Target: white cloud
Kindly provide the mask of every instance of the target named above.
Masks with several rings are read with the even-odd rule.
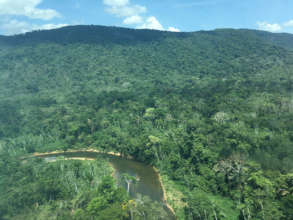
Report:
[[[147,11],[146,7],[139,5],[134,5],[129,2],[129,0],[103,0],[103,3],[107,6],[106,11],[109,13],[119,17],[127,17],[138,16],[141,14],[146,12]]]
[[[40,9],[36,7],[43,1],[41,0],[0,0],[0,15],[15,15],[19,16],[20,15],[35,19],[49,20],[56,17],[60,17],[60,14],[56,11],[52,9]]]
[[[290,20],[288,21],[283,24],[285,27],[293,27],[293,20]]]
[[[160,31],[166,30],[161,23],[160,23],[156,17],[152,16],[150,17],[149,17],[145,20],[143,24],[137,27],[137,28],[142,29],[147,29],[158,30],[162,30]],[[167,30],[169,31],[176,32],[180,32],[180,30],[174,27],[169,27]]]
[[[128,17],[123,20],[123,24],[130,25],[135,24],[139,24],[143,22],[143,20],[141,16],[135,15],[134,16]]]
[[[17,34],[20,33],[24,33],[28,31],[29,31],[30,27],[28,23],[20,21],[15,20],[11,20],[0,26],[1,28],[4,32],[4,34],[9,35]]]
[[[258,22],[257,24],[259,29],[262,30],[268,31],[271,32],[278,32],[282,30],[282,26],[280,24],[276,23],[272,24],[265,22]]]
[[[0,24],[0,29],[3,30],[3,31],[5,35],[11,35],[23,33],[28,32],[34,30],[45,30],[54,29],[66,26],[68,26],[68,24],[50,24],[52,23],[44,24],[40,25],[27,23],[28,22],[19,21],[15,19],[7,21],[6,22],[1,25]]]
[[[107,12],[118,17],[124,18],[123,19],[123,24],[128,25],[137,25],[137,28],[142,29],[150,29],[161,30],[165,30],[162,25],[155,16],[151,16],[144,18],[141,15],[147,12],[147,8],[144,6],[131,4],[130,0],[103,0],[104,5],[106,5],[106,12]],[[176,32],[181,31],[178,29],[173,27],[169,27],[168,30]]]
[[[147,11],[146,7],[138,5],[128,5],[124,6],[115,6],[107,8],[106,11],[111,14],[115,15],[119,17],[129,17],[137,15],[139,15],[146,12]]]
[[[173,27],[169,27],[168,30],[168,31],[175,32],[179,32],[181,31],[177,28]]]
[[[55,29],[67,26],[70,24],[56,24],[48,23],[50,24],[37,25],[33,26],[33,29],[31,30],[48,30]]]
[[[145,22],[140,26],[137,28],[144,29],[149,29],[160,30],[164,30],[163,26],[160,23],[156,18],[157,17],[152,16],[148,18],[147,18]]]

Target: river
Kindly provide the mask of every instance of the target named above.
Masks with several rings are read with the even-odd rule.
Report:
[[[135,177],[138,180],[136,184],[131,184],[129,193],[132,197],[136,197],[139,193],[144,196],[149,196],[153,200],[162,203],[169,216],[169,219],[175,219],[174,215],[170,207],[166,204],[163,187],[158,172],[152,167],[136,161],[132,159],[127,159],[119,156],[108,154],[95,152],[85,151],[76,151],[72,152],[62,152],[38,154],[35,156],[45,158],[48,160],[53,160],[59,156],[63,156],[69,158],[80,158],[95,159],[101,156],[109,161],[109,162],[113,167],[115,171],[114,176],[122,186],[126,187],[125,183],[119,182],[121,175],[125,173]]]

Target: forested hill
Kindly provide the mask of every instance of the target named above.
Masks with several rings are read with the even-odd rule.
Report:
[[[186,33],[179,33],[98,26],[71,26],[55,30],[37,31],[21,35],[0,37],[0,219],[20,215],[25,219],[26,210],[44,215],[47,206],[56,212],[56,202],[66,200],[68,204],[81,198],[69,193],[65,199],[62,189],[57,196],[41,201],[32,195],[48,189],[31,187],[39,181],[38,170],[26,170],[33,178],[26,178],[21,165],[15,162],[7,163],[8,159],[37,151],[89,147],[107,151],[116,151],[145,163],[155,165],[164,177],[167,188],[173,197],[168,199],[180,219],[293,219],[293,34],[274,34],[260,31],[224,29]],[[82,219],[92,219],[94,214],[87,211],[88,203],[80,202],[78,208],[84,212]],[[72,219],[73,208],[57,210]],[[23,175],[21,184],[17,185],[20,173]],[[36,203],[42,207],[35,211]],[[11,178],[10,173],[19,173]],[[116,206],[121,208],[121,201]]]
[[[182,33],[177,33],[165,32],[149,30],[141,30],[122,28],[117,27],[95,26],[85,26],[81,25],[79,26],[71,26],[65,27],[58,29],[52,30],[36,31],[24,34],[25,35],[18,35],[6,37],[2,37],[1,41],[5,44],[9,45],[13,45],[18,44],[18,45],[29,44],[42,43],[47,42],[63,44],[77,43],[100,44],[116,44],[131,45],[139,43],[146,42],[157,41],[164,38],[172,36],[184,36],[188,34]]]
[[[10,36],[0,36],[0,45],[9,45],[11,46],[27,44],[28,45],[47,42],[64,44],[75,43],[82,43],[105,44],[104,43],[130,45],[145,42],[157,41],[170,37],[180,38],[210,34],[215,35],[220,35],[223,37],[229,37],[243,35],[251,40],[254,38],[263,41],[287,48],[293,48],[293,35],[285,33],[273,33],[262,31],[243,29],[218,29],[214,31],[183,32],[172,32],[149,30],[143,30],[131,29],[115,27],[78,25],[80,26],[69,26],[53,30],[47,30],[30,32],[25,34]]]

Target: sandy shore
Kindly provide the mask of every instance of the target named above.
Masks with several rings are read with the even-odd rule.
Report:
[[[57,154],[68,153],[85,152],[90,152],[106,154],[110,155],[117,156],[121,157],[122,155],[120,153],[114,152],[104,152],[99,150],[87,148],[85,149],[74,150],[60,151],[62,150],[56,151],[41,153],[37,153],[36,151],[33,155],[37,157],[38,156],[48,156]]]
[[[87,160],[91,161],[96,160],[94,158],[90,158],[78,157],[67,157],[63,159],[66,160],[80,160],[87,161]],[[56,162],[57,160],[57,158],[49,161],[47,162]]]
[[[176,214],[173,208],[168,204],[167,199],[167,195],[162,179],[158,169],[155,167],[153,167],[153,168],[157,174],[158,176],[159,181],[161,185],[161,187],[163,191],[163,201],[168,209],[172,212],[173,215],[176,216]]]

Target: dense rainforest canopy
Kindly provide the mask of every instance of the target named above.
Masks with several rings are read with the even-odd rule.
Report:
[[[87,147],[117,152],[158,168],[164,179],[169,196],[168,201],[174,209],[179,219],[237,219],[241,220],[264,219],[293,219],[293,34],[274,34],[260,31],[224,29],[186,33],[178,33],[97,26],[72,26],[48,31],[39,31],[13,36],[0,36],[0,219],[167,219],[164,211],[146,197],[138,201],[129,197],[126,191],[116,185],[106,162],[101,159],[89,162],[60,160],[52,164],[40,159],[23,160],[24,157],[34,152],[75,149]]]

